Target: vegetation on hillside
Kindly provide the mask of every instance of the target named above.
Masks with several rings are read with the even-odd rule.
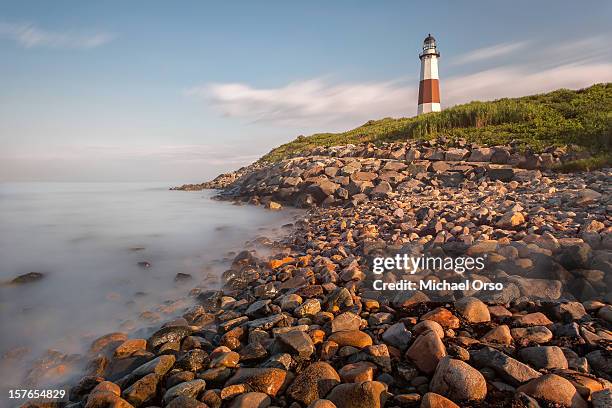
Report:
[[[538,152],[548,146],[574,144],[586,150],[597,152],[610,152],[612,144],[612,83],[606,83],[579,90],[560,89],[549,93],[516,98],[506,98],[488,102],[477,101],[452,107],[439,112],[409,118],[372,120],[355,129],[340,133],[319,133],[307,137],[301,136],[274,149],[260,160],[274,162],[318,146],[331,146],[353,143],[370,142],[377,143],[399,141],[409,139],[427,139],[443,136],[454,138],[462,138],[485,145],[507,144],[513,141],[521,148],[530,148]]]

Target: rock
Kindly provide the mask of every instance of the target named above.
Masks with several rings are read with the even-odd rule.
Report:
[[[592,255],[591,247],[585,243],[579,243],[567,246],[562,248],[559,257],[559,263],[568,270],[577,269],[588,269],[590,259]]]
[[[579,394],[571,382],[555,374],[547,374],[533,380],[528,383],[519,387],[516,391],[522,392],[535,398],[558,404],[572,408],[587,408],[588,404],[584,400]]]
[[[372,345],[372,338],[367,334],[361,331],[357,330],[351,330],[349,331],[345,331],[333,333],[329,338],[329,340],[334,342],[341,346],[352,346],[358,348],[363,348]]]
[[[430,374],[434,372],[439,362],[446,354],[446,349],[439,337],[435,332],[430,330],[420,335],[419,336],[406,352],[406,356],[411,359],[420,370],[428,374]]]
[[[498,181],[508,182],[513,180],[515,176],[515,171],[513,168],[505,167],[489,167],[486,173],[489,178],[493,181],[500,180]],[[495,152],[491,159],[493,163],[496,158],[497,152]]]
[[[147,343],[145,339],[128,339],[122,343],[115,349],[114,354],[114,358],[123,358],[128,357],[137,352],[146,350]]]
[[[143,405],[152,400],[156,395],[160,378],[156,373],[151,373],[142,378],[123,391],[122,395],[125,400],[136,407]]]
[[[174,342],[179,343],[185,337],[191,335],[191,329],[187,326],[170,326],[168,327],[164,327],[159,330],[152,335],[148,340],[148,344],[151,349],[155,349],[165,343]]]
[[[361,323],[361,317],[351,312],[344,312],[335,317],[330,323],[332,333],[342,331],[346,331],[359,330]]]
[[[442,307],[439,307],[421,316],[421,320],[431,320],[439,323],[442,327],[447,328],[455,329],[460,327],[460,323],[458,318],[452,314],[449,310]]]
[[[485,347],[480,350],[470,350],[470,361],[481,367],[488,367],[494,370],[502,378],[511,384],[517,385],[533,379],[539,377],[541,374],[530,367],[507,355],[498,350],[489,347]]]
[[[467,149],[455,148],[451,149],[447,149],[445,156],[445,160],[450,161],[461,161],[465,159],[470,153]]]
[[[175,362],[175,357],[172,355],[162,355],[138,367],[132,371],[131,376],[139,378],[151,373],[154,373],[162,376],[168,372]]]
[[[175,398],[182,396],[190,397],[196,399],[200,393],[204,390],[206,386],[206,382],[201,379],[198,379],[187,382],[184,382],[176,385],[166,391],[163,398],[165,405]]]
[[[428,330],[433,330],[441,340],[445,336],[443,327],[438,323],[434,321],[430,320],[425,320],[418,323],[413,327],[412,331],[415,336],[417,336],[423,333]]]
[[[317,400],[326,396],[334,387],[340,383],[340,377],[334,368],[326,362],[315,362],[308,366],[301,372],[297,376],[293,382],[287,390],[287,394],[292,398],[306,405],[310,404]]]
[[[342,367],[338,373],[343,382],[353,382],[358,383],[366,381],[372,381],[377,367],[376,365],[370,362],[364,361],[355,363],[347,364]]]
[[[403,351],[407,348],[412,336],[411,333],[401,321],[392,325],[383,333],[382,338],[384,342],[397,348],[401,351]]]
[[[483,336],[480,340],[484,342],[503,344],[509,345],[512,344],[513,339],[509,327],[506,325],[501,325],[492,329]]]
[[[497,226],[503,228],[514,228],[519,226],[525,223],[525,217],[521,212],[512,210],[505,213],[503,215],[497,223]]]
[[[283,384],[287,375],[287,371],[276,368],[243,368],[238,369],[234,375],[226,382],[225,387],[237,384],[245,384],[251,387],[253,391],[265,393],[274,398]]]
[[[596,370],[606,374],[612,377],[612,357],[611,353],[603,350],[595,350],[585,355],[585,356],[592,368]]]
[[[321,305],[319,301],[315,299],[308,299],[294,310],[294,315],[298,317],[302,317],[315,315],[317,313],[321,310]]]
[[[204,351],[199,349],[195,349],[189,351],[183,355],[180,359],[175,362],[175,368],[179,368],[187,371],[191,371],[195,372],[201,370],[209,361],[208,354]]]
[[[206,404],[199,401],[194,398],[188,396],[179,396],[171,400],[164,408],[210,408]]]
[[[335,404],[334,405],[331,401],[324,399],[320,399],[311,403],[307,408],[337,408]]]
[[[457,310],[468,322],[472,323],[476,323],[487,322],[491,320],[489,311],[486,305],[480,300],[476,298],[472,297],[466,297],[454,303],[454,305]]]
[[[31,272],[17,276],[10,281],[11,284],[18,284],[18,285],[30,283],[35,282],[41,280],[45,277],[45,274],[38,272]]]
[[[100,337],[93,342],[90,347],[90,353],[97,353],[113,345],[117,347],[127,340],[127,334],[120,332],[114,332]]]
[[[554,324],[547,316],[540,312],[535,312],[537,313],[532,313],[520,316],[514,319],[513,325],[518,327],[531,326],[546,326]]]
[[[279,203],[274,201],[270,201],[265,207],[271,210],[280,210],[282,207],[283,206]]]
[[[385,385],[377,381],[369,381],[361,383],[350,383],[337,385],[329,394],[327,398],[339,408],[383,408],[387,398]]]
[[[549,342],[553,338],[553,334],[550,330],[543,326],[534,326],[530,327],[520,328],[515,328],[511,329],[511,335],[515,341],[527,344],[533,342],[540,344]]]
[[[595,392],[591,395],[593,408],[609,408],[612,404],[612,390],[607,389]]]
[[[422,397],[420,408],[461,408],[457,404],[443,396],[432,392],[428,392]]]
[[[479,401],[484,399],[487,393],[487,389],[486,380],[480,372],[463,361],[451,359],[450,357],[446,357],[441,360],[436,369],[430,385],[431,391],[449,398],[454,401]]]
[[[224,346],[221,346],[214,349],[210,356],[210,362],[209,367],[211,368],[226,367],[231,368],[237,366],[240,359],[239,353],[235,352]]]
[[[552,368],[564,369],[568,368],[568,363],[563,353],[562,349],[556,346],[543,346],[537,347],[527,347],[520,350],[519,354],[519,358],[537,369],[554,369]]]
[[[297,354],[300,358],[307,359],[313,354],[315,350],[313,342],[310,336],[302,331],[295,330],[277,335],[276,338],[282,349],[292,354]]]
[[[234,398],[229,406],[231,408],[265,408],[269,407],[271,403],[271,399],[267,394],[259,392],[248,392],[238,396]]]
[[[271,312],[269,305],[272,301],[269,299],[259,300],[254,302],[250,304],[245,313],[248,317],[254,319],[263,317],[267,315]]]

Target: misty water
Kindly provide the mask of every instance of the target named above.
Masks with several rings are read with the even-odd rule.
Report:
[[[19,385],[26,366],[50,348],[66,353],[82,353],[96,336],[124,329],[131,331],[156,325],[150,318],[160,317],[158,325],[181,313],[182,302],[190,302],[189,292],[194,286],[215,287],[219,281],[218,277],[228,266],[232,251],[240,250],[246,241],[261,236],[273,237],[281,232],[280,225],[293,221],[294,211],[273,212],[250,206],[238,206],[210,199],[214,192],[169,191],[166,183],[117,183],[5,183],[0,185],[0,320],[1,388]],[[40,281],[19,285],[6,285],[13,277],[30,272],[41,272],[46,276]],[[193,280],[182,283],[174,282],[177,273],[192,274]],[[145,269],[138,262],[148,262],[152,265]],[[18,358],[6,356],[18,353]]]

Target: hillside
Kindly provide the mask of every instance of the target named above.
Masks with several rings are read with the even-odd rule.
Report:
[[[505,98],[488,102],[477,101],[455,106],[440,112],[408,118],[372,120],[357,128],[341,133],[319,133],[307,137],[301,136],[274,149],[262,157],[262,161],[275,162],[318,146],[328,146],[366,142],[379,143],[410,139],[430,139],[440,136],[459,137],[485,145],[503,145],[513,141],[521,148],[530,148],[538,152],[548,146],[574,144],[609,158],[612,144],[612,83],[606,83],[579,90],[560,89],[549,93],[515,98]]]

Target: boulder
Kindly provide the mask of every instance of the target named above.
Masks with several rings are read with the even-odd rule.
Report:
[[[522,392],[535,398],[544,400],[550,403],[562,405],[571,408],[587,408],[588,404],[580,395],[572,383],[564,378],[554,374],[547,374],[533,380],[519,387],[516,391]]]
[[[461,360],[457,360],[446,357],[441,360],[436,369],[430,385],[430,390],[438,394],[445,396],[454,401],[479,401],[485,399],[487,392],[487,386],[485,378],[480,372]]]

